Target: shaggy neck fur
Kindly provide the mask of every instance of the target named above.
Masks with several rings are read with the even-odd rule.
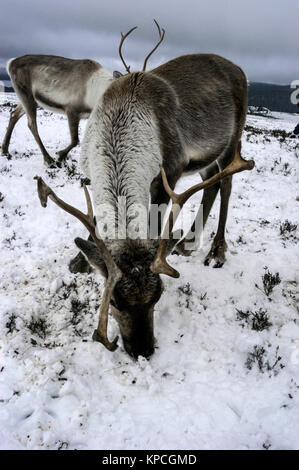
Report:
[[[102,237],[106,239],[113,239],[116,235],[114,230],[116,220],[119,227],[127,226],[127,233],[130,238],[146,238],[143,228],[147,226],[147,215],[151,182],[160,172],[159,166],[162,162],[157,129],[149,108],[144,104],[138,102],[134,93],[121,98],[109,90],[109,100],[105,100],[105,94],[100,100],[89,120],[82,147],[81,160],[81,165],[87,176],[91,179],[93,199],[98,229]],[[121,237],[126,236],[122,230],[116,234]],[[122,210],[118,211],[121,204]],[[126,215],[124,211],[126,205]]]

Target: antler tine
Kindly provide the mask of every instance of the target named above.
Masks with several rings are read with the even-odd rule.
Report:
[[[209,187],[213,185],[224,178],[245,170],[252,170],[255,164],[253,160],[247,161],[242,158],[240,154],[239,147],[235,154],[233,161],[222,171],[210,178],[198,184],[193,186],[184,192],[180,194],[175,193],[170,187],[163,167],[161,167],[161,172],[164,188],[171,198],[173,206],[171,211],[155,258],[151,266],[152,272],[156,274],[165,274],[176,278],[180,276],[179,272],[177,271],[168,264],[166,259],[167,253],[168,239],[166,239],[166,235],[172,231],[174,223],[180,212],[183,206],[192,195],[201,190]],[[173,208],[175,209],[175,213],[173,213]]]
[[[161,29],[157,21],[154,19],[154,21],[157,27],[159,33],[160,39],[161,37]]]
[[[117,348],[118,336],[111,343],[109,340],[107,334],[108,317],[109,305],[114,288],[117,283],[122,277],[122,273],[114,261],[110,253],[103,240],[97,237],[95,230],[95,225],[93,215],[92,205],[89,193],[87,188],[84,184],[84,189],[88,211],[87,215],[74,207],[68,204],[58,197],[50,187],[45,183],[41,177],[35,176],[34,179],[36,179],[39,198],[42,206],[46,208],[48,197],[60,207],[81,221],[88,230],[97,246],[101,252],[108,271],[108,278],[106,282],[100,309],[100,314],[98,326],[93,335],[93,339],[102,343],[108,350],[113,351]]]
[[[157,27],[159,34],[159,40],[155,47],[152,50],[146,57],[144,63],[142,71],[144,72],[146,70],[147,62],[150,57],[153,53],[158,47],[164,39],[165,31],[162,27],[162,32],[161,34],[161,29],[157,21],[154,18],[154,21]]]
[[[105,283],[105,287],[101,302],[101,305],[99,311],[99,319],[97,328],[94,332],[92,338],[94,341],[98,341],[102,343],[108,350],[113,351],[117,348],[117,342],[119,337],[117,335],[112,342],[110,342],[107,335],[108,319],[108,314],[110,301],[116,284],[120,278],[109,275]]]
[[[89,219],[93,221],[94,216],[93,214],[93,210],[90,196],[89,192],[85,184],[83,184],[83,187],[85,195],[87,207],[88,215]]]
[[[119,54],[125,68],[128,74],[129,72],[130,74],[130,66],[127,66],[127,65],[123,58],[122,53],[121,51],[124,40],[136,29],[137,29],[137,26],[131,28],[124,36],[122,32],[121,35],[121,39],[119,47]]]

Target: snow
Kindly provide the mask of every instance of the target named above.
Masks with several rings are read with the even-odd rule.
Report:
[[[279,228],[286,220],[298,227],[298,145],[295,139],[274,137],[270,130],[279,129],[291,132],[299,116],[272,112],[273,118],[249,116],[247,124],[263,131],[259,134],[245,131],[243,139],[243,156],[256,162],[255,170],[235,175],[227,226],[228,260],[221,270],[202,264],[212,240],[211,234],[217,227],[219,200],[215,204],[205,231],[203,247],[188,258],[170,256],[170,262],[182,275],[177,280],[164,277],[165,291],[156,307],[155,320],[156,352],[149,361],[142,358],[135,362],[125,353],[120,340],[118,349],[112,353],[90,339],[97,322],[97,311],[104,282],[98,273],[72,275],[68,270],[68,262],[77,252],[73,238],[87,235],[80,223],[50,202],[45,210],[41,207],[33,177],[39,174],[63,198],[81,209],[85,207],[78,164],[79,148],[73,149],[66,168],[49,170],[44,167],[43,159],[23,117],[16,126],[11,143],[12,158],[0,157],[1,272],[0,277],[0,448],[63,449],[299,449],[299,372],[298,277],[298,228],[282,235]],[[66,118],[41,110],[38,119],[41,138],[52,155],[69,143]],[[271,326],[260,331],[252,329],[252,322],[239,318],[237,310],[245,312],[265,311]],[[268,271],[275,275],[278,271],[281,281],[269,296],[264,293],[262,276]],[[10,106],[0,106],[0,138],[2,142],[8,121]],[[179,184],[179,190],[197,182],[198,176],[184,177]],[[118,331],[116,322],[111,318],[109,322],[109,337],[113,338]],[[189,209],[195,211],[202,195],[197,194],[191,201]],[[12,93],[5,98],[11,103],[17,100]],[[265,350],[256,361],[252,353]],[[86,122],[81,122],[81,139]]]

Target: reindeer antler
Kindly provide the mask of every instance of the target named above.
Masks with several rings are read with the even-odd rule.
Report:
[[[137,29],[137,26],[131,28],[124,36],[122,32],[121,35],[121,40],[119,46],[119,54],[125,68],[128,74],[129,72],[130,74],[130,66],[127,66],[127,65],[123,58],[121,50],[125,39],[136,29]]]
[[[168,264],[166,258],[168,253],[167,252],[168,240],[166,236],[172,231],[175,222],[183,206],[189,198],[197,192],[213,185],[222,179],[235,173],[253,169],[254,165],[254,160],[247,161],[242,158],[240,154],[239,147],[235,154],[233,161],[222,171],[199,184],[193,186],[184,192],[180,194],[175,193],[170,187],[166,175],[164,168],[161,165],[161,173],[164,187],[172,201],[172,206],[175,210],[171,210],[168,220],[161,238],[162,238],[154,260],[151,266],[151,271],[156,274],[165,274],[175,278],[180,276],[179,272],[177,271]]]
[[[147,62],[150,57],[153,53],[158,47],[164,39],[165,31],[162,27],[162,31],[157,21],[154,18],[154,21],[157,27],[159,34],[159,40],[157,44],[156,45],[146,57],[144,63],[142,71],[144,72],[146,69]]]
[[[163,28],[161,29],[157,21],[154,18],[154,21],[157,27],[159,35],[159,41],[151,51],[145,58],[142,71],[144,72],[146,69],[147,62],[150,57],[153,53],[158,47],[164,39],[165,31]],[[130,66],[127,65],[123,57],[122,52],[122,46],[125,40],[136,28],[137,30],[137,26],[136,26],[132,28],[125,34],[121,33],[121,40],[119,46],[119,54],[123,64],[128,74],[129,72],[130,74]]]
[[[84,214],[79,210],[60,199],[53,191],[43,180],[41,177],[36,176],[38,193],[42,207],[46,207],[48,197],[60,207],[81,221],[87,229],[93,238],[94,242],[101,252],[108,271],[108,278],[106,282],[99,313],[98,329],[94,331],[93,339],[102,343],[109,351],[114,351],[117,347],[118,335],[111,343],[107,337],[108,316],[109,304],[116,284],[122,278],[122,273],[114,261],[108,249],[102,239],[98,238],[95,231],[96,229],[90,196],[87,188],[84,184],[84,189],[88,213]]]

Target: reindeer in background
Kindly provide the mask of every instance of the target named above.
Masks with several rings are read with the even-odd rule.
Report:
[[[87,59],[83,60],[78,60],[48,55],[26,55],[21,57],[10,60],[7,65],[7,71],[10,77],[15,91],[20,101],[16,108],[11,112],[9,124],[2,145],[2,154],[7,155],[12,132],[19,119],[26,113],[29,127],[43,155],[45,163],[49,165],[55,162],[44,146],[39,135],[36,120],[37,106],[59,113],[67,115],[71,139],[71,143],[64,149],[58,152],[59,162],[63,161],[71,149],[79,143],[78,129],[80,118],[88,118],[99,97],[109,85],[113,78],[112,74],[95,61]]]
[[[225,227],[233,174],[245,170],[252,170],[254,161],[245,161],[241,156],[241,137],[247,110],[247,79],[242,70],[228,60],[213,54],[193,54],[175,58],[151,71],[145,72],[147,57],[142,72],[130,73],[130,69],[123,61],[128,73],[111,84],[100,98],[89,119],[82,147],[81,158],[81,167],[91,181],[92,194],[96,217],[96,226],[89,193],[85,187],[88,210],[87,216],[57,197],[41,178],[37,176],[39,197],[44,208],[49,197],[59,206],[80,220],[89,231],[91,240],[75,239],[76,244],[92,266],[96,267],[107,280],[102,298],[98,328],[94,331],[93,339],[99,341],[112,351],[117,347],[118,336],[111,343],[107,335],[108,310],[110,304],[112,313],[118,322],[125,350],[134,357],[143,356],[148,357],[154,352],[154,307],[162,294],[163,286],[160,274],[176,277],[180,274],[167,263],[167,257],[175,245],[163,236],[157,240],[128,237],[123,240],[111,239],[106,219],[101,216],[101,204],[109,203],[111,209],[107,219],[115,220],[118,196],[125,197],[127,202],[126,219],[128,234],[137,232],[142,222],[134,210],[135,205],[141,204],[148,211],[150,199],[152,204],[168,203],[170,197],[179,209],[171,212],[166,227],[171,231],[179,211],[192,195],[203,189],[203,223],[205,224],[218,191],[221,197],[220,214],[217,232],[205,262],[215,259],[215,267],[221,267],[225,260]],[[179,195],[172,190],[183,173],[192,170],[200,172],[203,181]],[[189,254],[183,237],[176,245],[176,249],[183,254]],[[161,43],[165,32],[157,25]],[[120,52],[124,40],[131,31],[121,39]]]

